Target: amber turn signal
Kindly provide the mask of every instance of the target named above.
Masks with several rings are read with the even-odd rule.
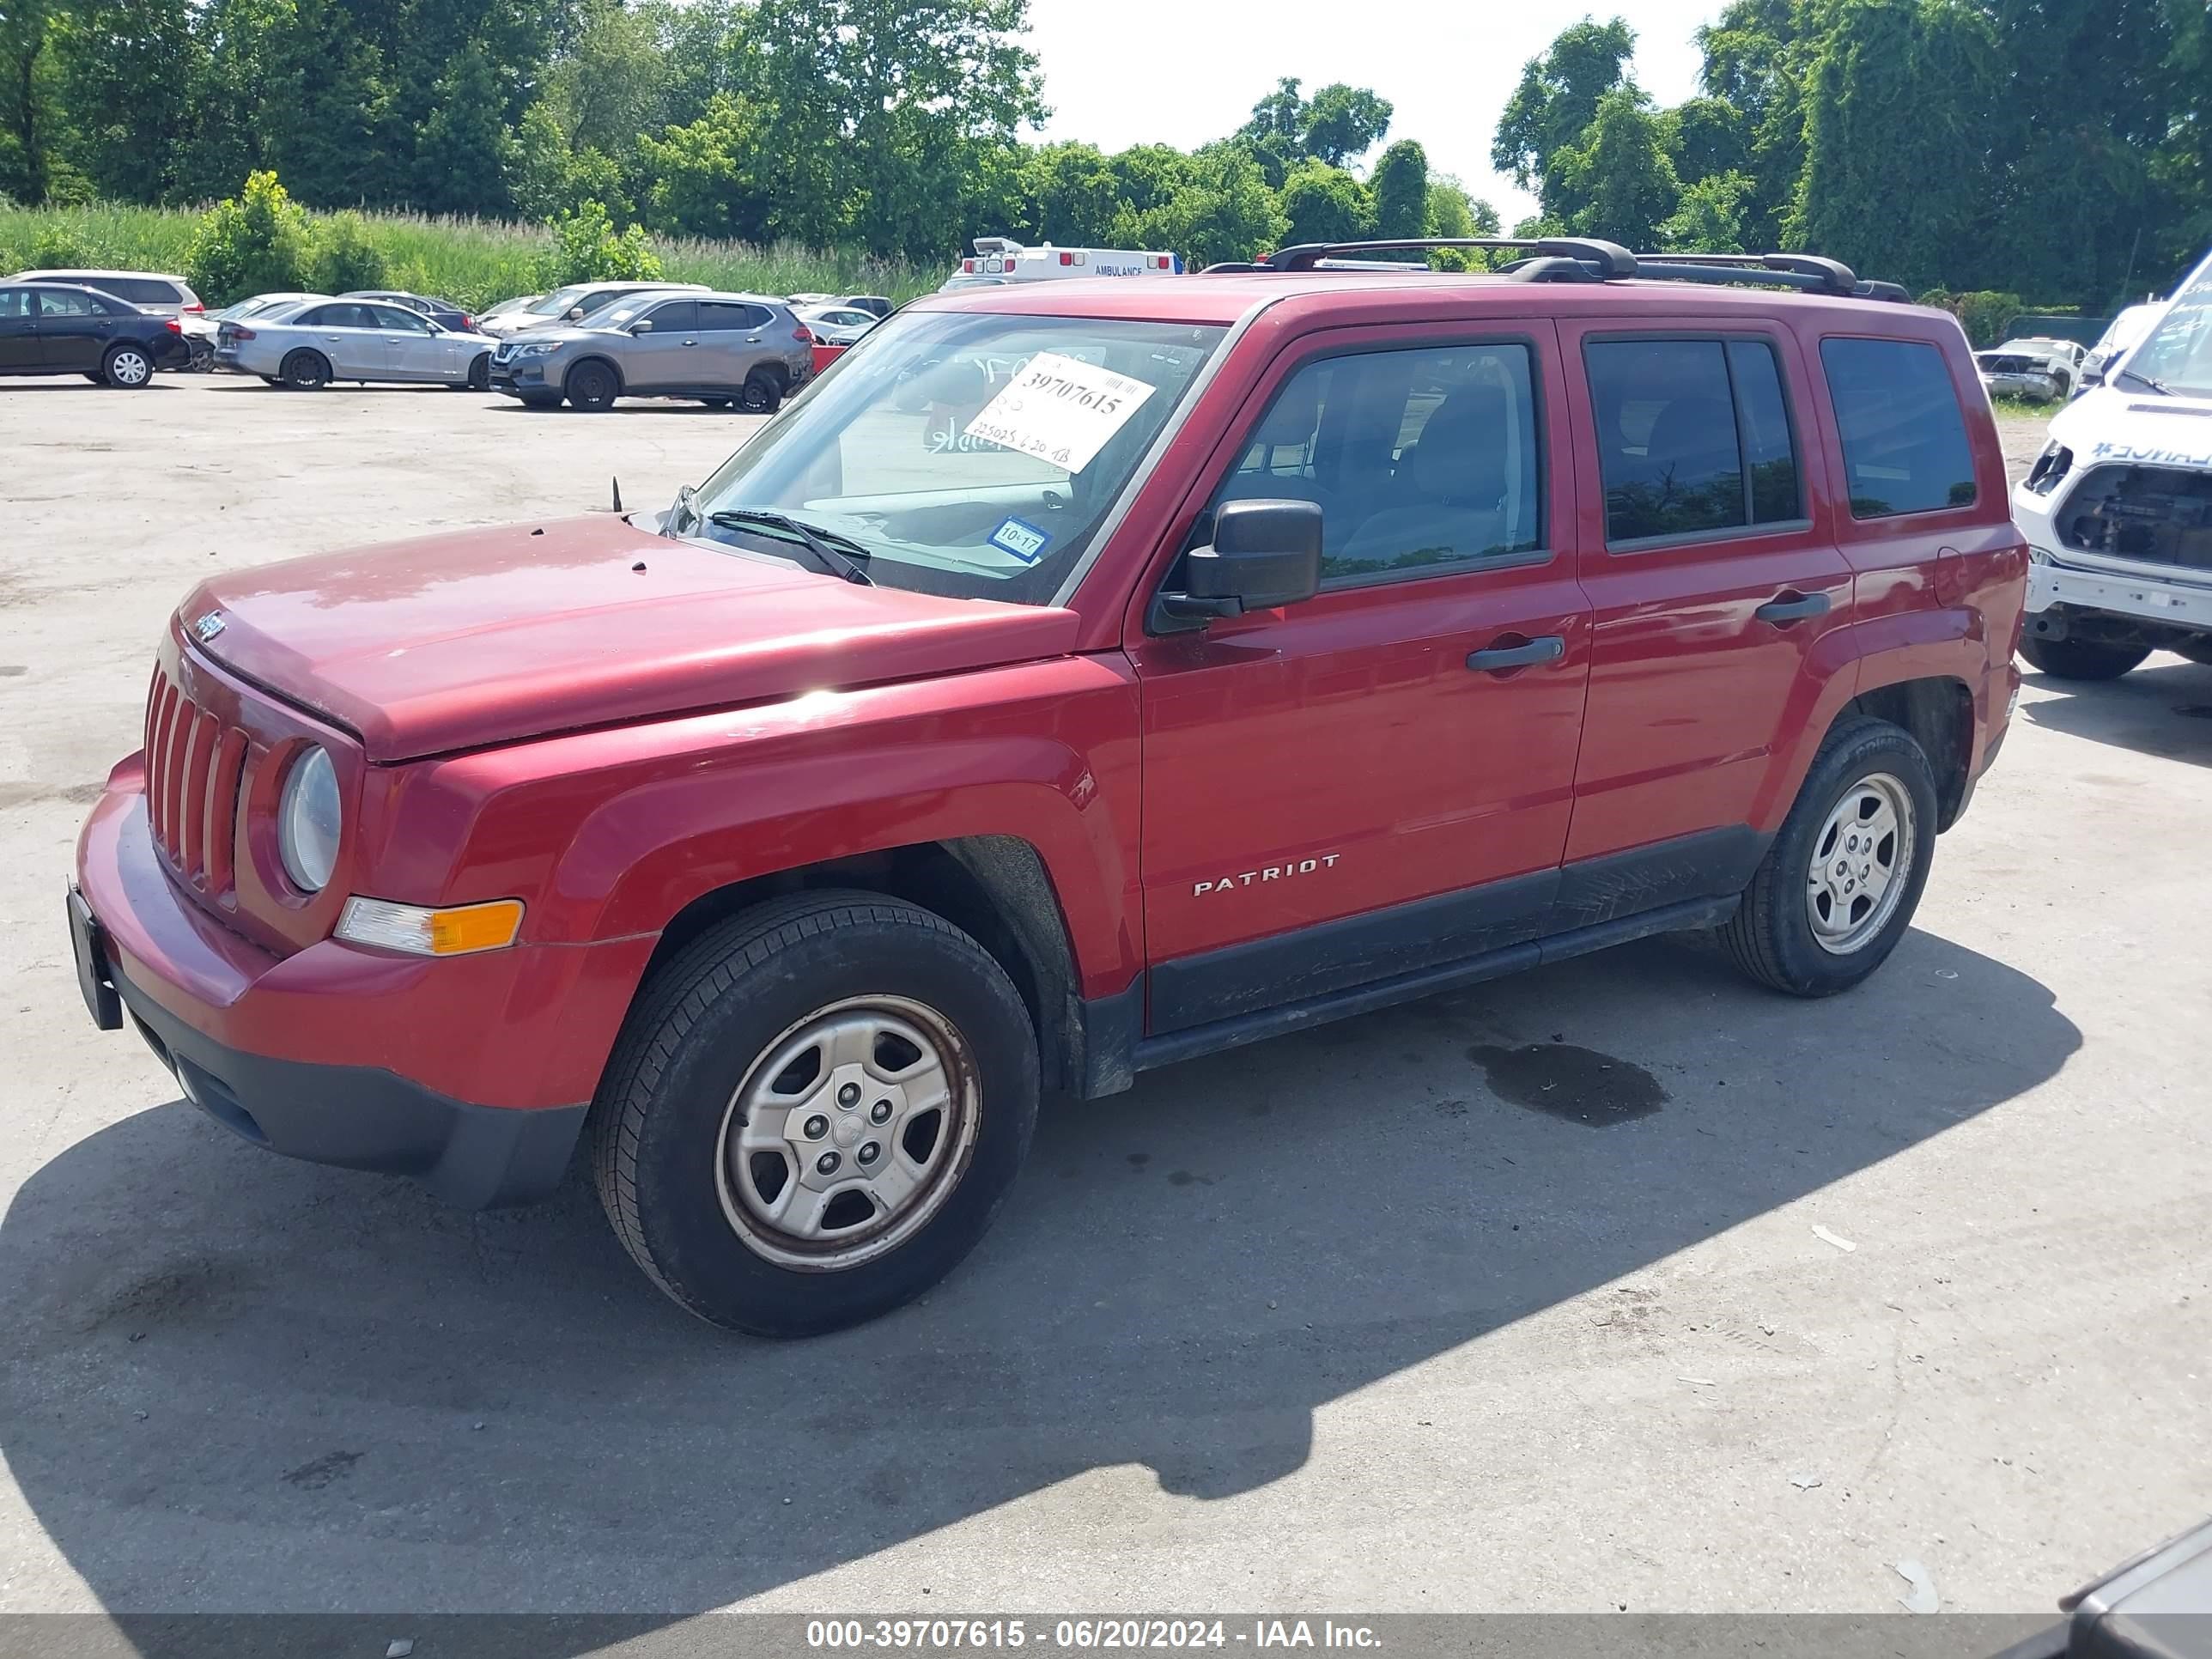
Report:
[[[502,948],[515,942],[525,909],[520,901],[510,899],[436,909],[354,896],[348,899],[336,930],[337,936],[353,943],[423,956],[445,957]]]

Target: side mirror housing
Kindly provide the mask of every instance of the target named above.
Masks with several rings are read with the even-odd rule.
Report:
[[[586,313],[582,307],[577,306],[568,309],[565,314],[565,320],[572,322],[580,320]]]
[[[650,319],[644,319],[635,322],[629,326],[629,332],[635,336],[647,334],[653,331],[653,324]]]
[[[1251,499],[1224,502],[1216,514],[1212,544],[1192,550],[1184,556],[1182,588],[1159,592],[1152,607],[1153,631],[1168,632],[1200,626],[1216,617],[1232,617],[1253,610],[1271,610],[1312,599],[1319,587],[1323,517],[1318,504],[1301,500]]]

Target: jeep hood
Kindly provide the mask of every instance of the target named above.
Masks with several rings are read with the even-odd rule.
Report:
[[[373,762],[397,761],[593,726],[785,697],[804,692],[923,678],[1064,654],[1073,647],[1079,619],[1063,609],[933,596],[854,584],[778,559],[659,538],[612,514],[450,534],[267,565],[216,578],[196,588],[179,613],[184,636],[228,669],[357,734]]]

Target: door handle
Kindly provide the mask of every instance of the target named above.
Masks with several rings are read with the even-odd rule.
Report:
[[[1753,613],[1757,619],[1781,628],[1799,621],[1825,615],[1831,608],[1830,598],[1825,593],[1807,595],[1795,594],[1793,590],[1785,590],[1785,595],[1759,606]]]
[[[1494,647],[1471,653],[1465,664],[1471,672],[1496,672],[1557,660],[1564,655],[1565,647],[1563,636],[1552,635],[1535,638],[1518,646]]]
[[[688,348],[696,346],[697,343],[696,339],[686,339],[682,342],[683,345]]]
[[[757,335],[747,337],[747,343],[760,343],[763,337]]]

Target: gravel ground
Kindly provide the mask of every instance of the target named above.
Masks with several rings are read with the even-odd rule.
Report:
[[[149,654],[166,614],[199,572],[404,533],[602,504],[611,475],[638,502],[704,476],[745,422],[672,405],[548,416],[445,392],[281,392],[209,380],[126,396],[59,382],[0,391],[0,1609],[1895,1609],[1900,1559],[1925,1564],[1945,1608],[2026,1612],[2212,1507],[2202,1412],[2212,1331],[2208,1142],[2212,670],[2162,657],[2114,685],[2027,684],[2017,730],[1969,817],[1943,841],[1917,930],[1869,987],[1819,1006],[1765,996],[1697,950],[1653,942],[1150,1076],[1129,1096],[1049,1115],[1005,1218],[969,1266],[923,1304],[866,1329],[793,1346],[729,1340],[686,1319],[640,1280],[580,1187],[530,1212],[457,1214],[404,1184],[267,1158],[201,1118],[134,1039],[91,1030],[70,978],[60,896],[76,830],[108,765],[135,745]],[[2041,444],[2024,421],[2006,431],[2015,465]],[[1559,1100],[1637,1104],[1584,1118]]]

